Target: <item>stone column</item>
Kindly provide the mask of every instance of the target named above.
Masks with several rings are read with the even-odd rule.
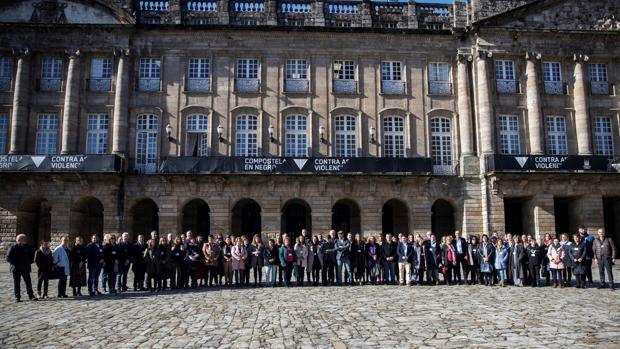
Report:
[[[540,103],[540,94],[538,82],[537,71],[538,68],[536,60],[540,60],[540,55],[538,54],[526,53],[526,94],[528,122],[530,149],[530,153],[534,155],[539,155],[544,153],[543,143],[543,139],[541,135],[543,128]]]
[[[472,57],[469,55],[458,54],[457,57],[457,92],[458,94],[457,99],[460,135],[461,152],[461,156],[470,156],[474,154],[472,140],[472,128],[471,111],[469,93],[468,70],[468,61],[472,61]]]
[[[494,152],[493,149],[493,116],[492,103],[489,88],[489,84],[487,68],[487,58],[491,57],[491,52],[478,51],[477,64],[477,83],[478,105],[478,118],[479,126],[478,130],[480,142],[480,152],[483,156]]]
[[[79,107],[79,78],[80,74],[79,69],[79,59],[80,51],[78,50],[70,54],[65,94],[62,124],[62,137],[61,154],[75,154],[77,151],[77,141],[78,135],[77,131]]]
[[[588,111],[586,81],[585,65],[589,58],[585,55],[575,55],[574,58],[575,62],[574,71],[574,99],[575,119],[577,139],[578,151],[578,155],[592,155],[590,125]]]
[[[26,152],[25,142],[27,129],[28,117],[29,81],[29,50],[20,51],[18,56],[15,79],[13,102],[11,121],[11,128],[9,154],[18,154]]]
[[[127,63],[129,52],[128,48],[127,50],[119,50],[120,54],[118,54],[118,64],[115,88],[115,97],[113,119],[113,140],[112,152],[120,156],[126,156],[126,140],[128,128],[128,118],[127,111],[129,88],[129,81]]]

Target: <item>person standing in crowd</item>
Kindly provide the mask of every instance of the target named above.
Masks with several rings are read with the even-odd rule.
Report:
[[[170,283],[171,289],[178,289],[183,287],[183,271],[184,259],[186,255],[185,247],[180,236],[176,236],[172,242],[170,246]]]
[[[81,291],[81,287],[85,287],[87,284],[87,278],[86,267],[87,257],[82,237],[75,237],[75,246],[71,249],[70,256],[70,264],[71,268],[70,277],[70,287],[72,287],[73,297],[82,296]]]
[[[381,259],[380,254],[381,248],[376,242],[375,236],[369,236],[367,242],[365,246],[366,260],[366,266],[368,270],[368,274],[371,285],[377,285],[378,278],[380,274],[381,264]]]
[[[322,266],[322,263],[319,257],[319,240],[318,236],[314,235],[311,240],[311,242],[308,246],[308,268],[311,269],[311,279],[307,280],[312,283],[313,286],[317,286],[320,281],[320,274]]]
[[[606,235],[605,229],[601,228],[597,232],[598,238],[594,240],[593,244],[594,252],[594,257],[597,263],[599,270],[600,284],[599,288],[605,288],[606,286],[605,271],[607,275],[611,290],[615,290],[612,267],[615,262],[616,251],[614,241]]]
[[[365,257],[366,256],[364,240],[362,238],[360,233],[357,233],[352,243],[351,248],[351,268],[354,274],[354,282],[359,285],[363,284],[365,273],[366,268]]]
[[[166,238],[162,236],[159,240],[159,244],[157,249],[159,253],[159,261],[160,265],[159,272],[159,278],[161,285],[161,289],[163,290],[167,289],[168,285],[168,280],[171,275],[171,258],[170,247]]]
[[[104,261],[104,272],[102,278],[102,283],[105,291],[106,284],[108,289],[108,293],[112,294],[116,293],[115,287],[116,279],[116,275],[118,272],[118,263],[119,263],[115,241],[115,236],[111,234],[106,234],[104,237],[103,253]]]
[[[549,265],[551,273],[553,288],[564,288],[564,281],[562,275],[562,271],[564,270],[564,266],[563,261],[565,256],[564,254],[564,250],[560,244],[559,239],[555,238],[550,245],[547,250],[547,257],[549,261]]]
[[[296,257],[294,249],[291,245],[289,237],[285,235],[283,239],[283,243],[280,248],[279,255],[280,263],[284,271],[284,286],[289,287],[291,284],[292,271],[295,264],[295,259]]]
[[[248,256],[246,247],[244,246],[243,239],[239,236],[236,240],[236,244],[232,248],[231,255],[232,253],[232,267],[234,274],[235,284],[238,288],[244,284],[245,277],[244,273],[245,269],[245,262]]]
[[[392,240],[392,235],[388,233],[385,237],[385,241],[382,246],[382,251],[381,255],[384,262],[384,281],[386,285],[396,285],[395,276],[395,270],[398,256],[397,255],[397,245]]]
[[[232,280],[233,276],[232,267],[232,239],[230,236],[226,236],[224,245],[222,249],[223,259],[223,263],[225,278],[225,286],[232,286]]]
[[[536,240],[532,238],[528,242],[527,252],[528,258],[529,274],[531,279],[530,282],[530,286],[535,287],[541,287],[542,285],[540,279],[540,268],[542,264],[543,255],[543,251],[536,241]]]
[[[334,285],[334,267],[336,263],[336,254],[334,246],[334,242],[331,234],[327,234],[327,239],[324,243],[320,245],[320,255],[322,255],[323,264],[322,265],[322,269],[323,285]]]
[[[482,241],[480,245],[479,251],[480,267],[480,271],[482,275],[483,281],[486,286],[491,286],[492,284],[493,267],[494,257],[494,253],[495,251],[493,245],[489,241],[488,235],[484,234],[482,236]]]
[[[456,263],[453,270],[454,276],[454,281],[459,283],[459,285],[463,283],[462,275],[466,277],[466,268],[468,267],[467,258],[468,260],[467,252],[468,252],[466,239],[461,236],[461,232],[457,229],[455,232],[455,238],[452,243],[456,254]]]
[[[466,283],[474,285],[478,282],[482,283],[480,272],[480,265],[479,250],[478,237],[474,235],[470,237],[467,254],[468,266],[466,276],[467,280],[467,273],[471,274],[470,275],[470,280]]]
[[[246,252],[248,252],[248,256],[247,257],[244,261],[244,276],[243,280],[242,285],[248,286],[249,284],[250,277],[251,263],[251,257],[248,251],[249,251],[251,244],[249,239],[248,236],[243,236],[242,239]]]
[[[262,285],[263,274],[265,246],[263,244],[261,238],[257,233],[253,237],[253,242],[249,245],[248,249],[248,253],[250,257],[250,266],[253,270],[254,286],[257,287]]]
[[[266,248],[264,252],[264,263],[267,269],[265,283],[265,287],[275,287],[276,283],[277,265],[279,262],[279,252],[275,245],[275,239],[270,239]]]
[[[441,259],[441,252],[439,244],[434,234],[430,234],[430,239],[424,242],[424,249],[426,272],[426,278],[430,285],[439,285],[439,266]]]
[[[39,300],[35,296],[32,287],[30,275],[31,269],[31,265],[33,261],[33,255],[31,247],[26,243],[26,235],[22,234],[18,234],[16,237],[16,244],[9,249],[6,256],[6,260],[10,265],[10,269],[13,279],[14,294],[16,302],[21,302],[21,279],[23,279],[26,286],[27,293],[30,300],[35,301]]]
[[[551,272],[550,267],[550,261],[548,257],[548,252],[551,245],[553,241],[550,234],[546,233],[544,236],[542,244],[540,246],[542,250],[543,254],[541,269],[541,273],[544,277],[546,282],[545,285],[548,286],[550,285],[550,276]]]
[[[424,285],[424,274],[426,269],[425,264],[426,266],[424,247],[424,240],[420,234],[416,234],[412,247],[414,251],[412,258],[413,262],[412,265],[413,267],[414,283],[420,285]]]
[[[526,258],[526,252],[524,248],[519,239],[519,236],[515,234],[513,238],[513,244],[510,250],[510,254],[509,265],[514,285],[520,287],[524,286],[524,280],[523,265],[522,260]]]
[[[304,236],[299,235],[297,242],[294,247],[296,256],[295,271],[295,275],[297,283],[297,286],[303,286],[304,280],[304,272],[307,267],[308,250],[308,246],[306,245]]]
[[[573,235],[574,243],[570,249],[568,254],[571,261],[572,267],[572,271],[575,276],[577,288],[586,288],[585,264],[586,254],[584,243],[580,240],[582,239],[581,235],[578,233]]]
[[[70,250],[68,246],[68,240],[67,236],[62,236],[60,239],[60,244],[53,250],[53,254],[54,266],[63,269],[62,275],[59,275],[58,290],[58,298],[67,298],[66,289],[67,277],[69,277],[71,272],[69,254],[70,256]]]
[[[117,251],[119,263],[118,274],[117,272],[116,289],[120,292],[127,292],[127,275],[129,270],[131,259],[131,249],[132,247],[129,240],[129,235],[127,232],[123,232],[117,245]]]
[[[345,270],[348,275],[348,284],[351,285],[353,284],[350,263],[350,254],[351,244],[349,238],[345,239],[344,232],[339,230],[338,235],[338,239],[336,239],[335,243],[337,270],[336,279],[339,286],[343,286],[343,274],[342,276],[343,269],[343,265]]]
[[[188,267],[188,273],[191,278],[191,282],[190,287],[194,288],[198,286],[198,273],[197,275],[199,265],[202,261],[200,247],[197,243],[195,238],[192,236],[188,241],[186,245],[186,259]],[[191,231],[187,231],[191,235]]]
[[[585,275],[587,279],[589,288],[594,286],[592,275],[592,263],[594,258],[593,243],[595,239],[593,235],[588,234],[587,229],[582,224],[579,228],[579,233],[581,236],[581,240],[584,245],[584,248],[586,252],[586,258],[584,263],[585,267]]]
[[[562,271],[562,278],[564,281],[564,286],[567,287],[571,286],[572,278],[572,260],[570,257],[571,250],[573,243],[569,239],[568,234],[564,233],[561,236],[560,244],[564,252],[564,256],[563,260],[564,268]]]
[[[453,285],[453,273],[455,272],[455,268],[457,264],[457,259],[456,252],[454,247],[454,243],[451,236],[447,236],[446,239],[445,244],[442,248],[442,263],[445,269],[444,277],[446,285]],[[454,278],[455,283],[456,282],[456,278]]]
[[[498,273],[499,287],[505,287],[506,279],[506,270],[508,269],[508,265],[509,253],[507,245],[502,238],[498,238],[495,245],[495,259],[493,264],[494,268]]]
[[[203,246],[203,253],[205,257],[205,262],[208,286],[212,287],[214,283],[217,285],[218,276],[218,269],[219,251],[220,253],[219,245],[215,241],[212,235],[208,235],[207,242]],[[173,251],[173,264],[174,262],[174,249]]]
[[[403,235],[400,242],[397,247],[398,264],[399,270],[399,282],[401,286],[407,285],[410,278],[411,272],[411,258],[413,254],[413,250],[412,246],[408,242],[407,237]]]
[[[283,276],[282,277],[283,270],[281,266],[280,262],[278,261],[277,265],[278,281],[278,286],[282,286]],[[278,254],[283,243],[283,238],[281,235],[276,238],[276,241],[274,248],[275,247],[278,252]],[[278,256],[278,260],[279,260],[279,257]]]
[[[157,292],[161,291],[161,286],[160,271],[161,265],[159,260],[160,256],[159,252],[157,248],[157,241],[153,239],[149,239],[147,243],[147,249],[145,250],[144,257],[147,275],[147,280],[148,290],[151,292]]]
[[[504,243],[509,254],[508,264],[506,269],[505,270],[505,284],[509,283],[513,283],[512,276],[512,271],[510,267],[510,251],[512,251],[513,243],[513,238],[512,234],[508,233],[506,233],[504,237]]]
[[[135,291],[139,290],[141,291],[145,290],[145,278],[146,268],[143,256],[146,249],[146,244],[145,240],[144,235],[138,235],[136,243],[132,246],[131,251],[132,259],[131,257],[132,270],[134,275],[133,284],[133,290]]]
[[[98,281],[101,270],[104,264],[103,253],[103,248],[99,242],[99,238],[97,234],[93,234],[91,238],[91,242],[86,246],[86,250],[88,273],[88,286],[89,296],[93,296],[101,294],[98,289]]]
[[[53,268],[53,257],[52,252],[49,246],[49,242],[42,240],[39,249],[35,252],[34,261],[38,268],[38,278],[37,287],[38,297],[42,299],[48,298],[48,294],[49,278]],[[43,287],[43,294],[42,291],[42,285]]]

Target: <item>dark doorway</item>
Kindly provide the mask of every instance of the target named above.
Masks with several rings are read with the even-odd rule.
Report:
[[[93,197],[87,197],[79,200],[74,204],[71,210],[70,230],[72,237],[80,236],[86,242],[90,241],[90,237],[95,234],[99,235],[100,239],[103,237],[103,228],[104,208],[102,203],[97,199]]]
[[[382,211],[382,230],[384,234],[397,234],[401,233],[405,234],[409,234],[408,219],[408,210],[405,204],[401,201],[397,199],[390,199],[384,205]]]
[[[554,198],[554,215],[555,229],[556,237],[560,238],[561,234],[566,233],[570,236],[571,232],[570,225],[569,202],[568,199],[562,198]]]
[[[604,227],[606,232],[606,236],[612,238],[615,243],[618,250],[620,250],[620,198],[616,197],[612,197],[610,198],[603,198]]]
[[[50,241],[51,235],[51,208],[47,200],[40,198],[35,198],[24,201],[21,205],[17,215],[17,234],[25,234],[30,245],[36,248],[41,240]]]
[[[523,198],[505,198],[504,201],[505,233],[515,234],[520,235],[524,233],[523,220]]]
[[[358,205],[354,202],[350,200],[344,199],[335,203],[332,209],[332,229],[339,231],[341,230],[346,233],[360,233],[361,223],[360,210]]]
[[[447,201],[443,199],[438,199],[433,205],[431,209],[431,222],[432,226],[431,228],[432,232],[436,237],[438,239],[443,236],[450,235],[454,233],[455,227],[454,210],[452,205]]]
[[[303,200],[296,199],[288,202],[283,206],[281,224],[281,231],[286,233],[291,236],[296,236],[300,235],[302,229],[307,229],[308,233],[312,234],[311,221],[311,214],[309,205]]]
[[[141,234],[149,237],[150,232],[154,230],[158,231],[159,227],[158,206],[152,199],[143,199],[134,205],[132,212],[132,216],[133,222],[132,227],[132,231],[135,236]]]
[[[260,234],[262,229],[261,216],[261,208],[256,201],[249,199],[245,199],[236,203],[233,209],[233,213],[231,225],[231,233],[237,236],[245,235],[251,238],[255,234]]]
[[[182,233],[190,230],[196,234],[206,237],[210,234],[210,209],[207,203],[201,199],[193,199],[183,207],[182,216]]]

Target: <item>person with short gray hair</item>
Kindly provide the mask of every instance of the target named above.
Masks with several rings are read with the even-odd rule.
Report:
[[[10,263],[10,270],[13,277],[14,293],[16,302],[21,302],[21,291],[20,286],[22,277],[26,285],[26,289],[30,300],[35,301],[39,300],[34,295],[31,282],[30,273],[33,260],[33,254],[31,248],[26,242],[26,235],[20,233],[16,238],[16,244],[11,247],[8,252],[6,258],[7,262]]]

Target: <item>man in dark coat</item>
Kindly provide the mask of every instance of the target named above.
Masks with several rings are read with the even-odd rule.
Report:
[[[395,277],[397,261],[398,258],[397,253],[397,243],[393,242],[391,234],[386,234],[386,238],[382,245],[382,255],[384,262],[384,280],[385,284],[395,285],[396,283]]]
[[[23,278],[26,285],[26,289],[30,300],[35,301],[39,300],[35,296],[32,287],[30,275],[31,269],[31,265],[33,261],[33,253],[31,247],[26,244],[26,236],[20,233],[16,238],[16,244],[11,247],[8,252],[6,258],[7,262],[10,263],[10,268],[13,278],[14,293],[16,302],[21,302],[21,291],[20,287],[21,279]]]
[[[134,278],[133,285],[134,291],[139,290],[146,290],[144,285],[146,269],[146,265],[143,258],[146,247],[147,247],[145,242],[144,235],[138,235],[136,244],[133,245],[131,250],[132,258],[132,270],[134,274]]]
[[[513,280],[514,286],[523,286],[524,273],[523,270],[523,264],[522,262],[525,257],[525,250],[523,246],[519,241],[519,236],[515,235],[512,243],[509,250],[510,255],[509,260],[509,267]]]
[[[87,265],[89,273],[88,280],[88,288],[90,296],[101,294],[98,290],[98,281],[99,277],[103,264],[103,248],[99,241],[99,236],[95,234],[91,236],[91,241],[86,247]]]
[[[465,269],[468,265],[467,258],[468,249],[466,239],[461,236],[461,232],[457,230],[455,233],[455,238],[452,242],[454,249],[456,257],[456,263],[453,270],[455,282],[457,281],[460,284],[462,284],[462,278],[461,273],[465,274]]]
[[[543,250],[538,244],[535,239],[532,239],[529,244],[527,250],[529,270],[531,277],[531,287],[537,287],[542,286],[540,279],[540,268],[542,263],[543,257]]]
[[[431,284],[439,285],[438,274],[439,262],[441,258],[441,251],[439,243],[436,239],[435,235],[431,234],[429,240],[424,241],[424,251],[426,267],[427,281]]]

